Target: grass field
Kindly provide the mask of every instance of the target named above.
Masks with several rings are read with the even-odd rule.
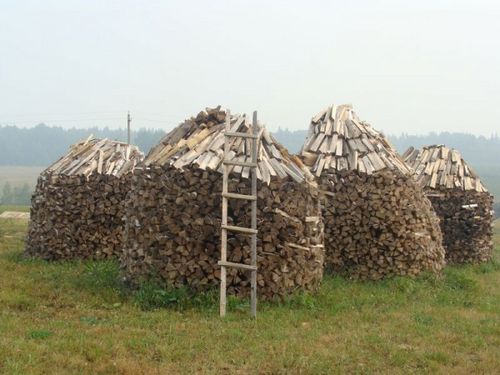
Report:
[[[257,322],[248,318],[245,301],[230,300],[232,310],[226,320],[219,319],[217,293],[186,300],[173,294],[166,296],[172,307],[147,311],[141,309],[154,299],[146,288],[134,293],[121,286],[117,265],[113,263],[51,263],[24,260],[21,255],[27,222],[4,220],[0,222],[0,374],[70,374],[239,373],[340,373],[393,373],[494,374],[500,367],[500,289],[500,222],[496,226],[496,258],[494,262],[475,266],[448,267],[440,277],[425,275],[415,280],[399,278],[376,283],[351,281],[327,276],[318,296],[300,295],[278,304],[260,304]]]

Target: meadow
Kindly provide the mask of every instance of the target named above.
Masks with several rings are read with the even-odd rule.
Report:
[[[495,260],[481,265],[448,266],[440,276],[423,275],[415,279],[396,278],[379,282],[359,282],[332,276],[326,277],[317,295],[298,294],[284,301],[259,304],[257,321],[249,318],[247,300],[230,299],[230,314],[224,320],[218,317],[218,291],[201,295],[192,295],[186,290],[162,290],[153,285],[145,285],[133,292],[121,283],[118,264],[111,262],[77,262],[51,263],[24,259],[22,254],[27,222],[22,220],[0,220],[0,374],[167,374],[190,373],[237,374],[258,373],[266,374],[295,373],[315,374],[428,373],[496,373],[500,367],[499,351],[500,343],[500,222],[495,223]]]

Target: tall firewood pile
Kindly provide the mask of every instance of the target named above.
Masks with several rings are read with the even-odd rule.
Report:
[[[412,148],[408,149],[403,156],[406,162],[414,172],[414,178],[423,189],[440,219],[440,223],[443,236],[443,242],[446,252],[446,260],[450,263],[479,263],[491,259],[493,247],[492,234],[493,210],[492,212],[493,198],[477,175],[461,156],[457,150],[448,148],[443,145],[426,146],[420,150]]]
[[[425,270],[437,272],[444,266],[444,253],[438,219],[433,211],[429,201],[409,175],[410,171],[383,135],[358,118],[349,105],[333,105],[318,113],[311,121],[309,133],[300,154],[304,162],[315,176],[324,196],[323,215],[325,226],[325,242],[326,264],[333,272],[345,274],[355,278],[375,280],[394,275],[416,275]]]
[[[143,155],[136,146],[105,139],[90,138],[72,146],[67,154],[44,171],[39,176],[36,188],[32,197],[31,216],[25,250],[26,255],[50,260],[69,259],[102,259],[120,256],[123,245],[124,211],[124,200],[130,188],[130,173],[138,163],[143,160]]]
[[[205,290],[218,286],[220,281],[220,267],[216,264],[220,258],[222,167],[226,112],[217,107],[200,112],[197,116],[187,120],[167,135],[148,155],[143,166],[134,171],[132,189],[127,199],[127,239],[122,261],[127,278],[133,283],[156,277],[168,285],[177,286],[186,285],[194,290]],[[260,299],[276,298],[298,290],[316,290],[322,278],[324,255],[322,225],[316,189],[306,181],[308,172],[298,159],[290,156],[274,139],[265,128],[261,128],[261,139],[258,158],[258,241],[257,246],[258,262],[258,293]],[[250,264],[250,237],[228,232],[228,261]],[[251,205],[245,201],[229,199],[228,225],[250,227]],[[229,267],[227,274],[228,293],[242,296],[249,293],[250,273]],[[242,194],[250,194],[249,167],[234,166],[230,173],[229,191]],[[232,160],[250,161],[251,142],[237,137],[230,146]],[[231,131],[250,132],[250,123],[245,115],[233,115],[231,119]]]

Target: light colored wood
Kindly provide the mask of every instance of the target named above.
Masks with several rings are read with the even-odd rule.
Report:
[[[257,232],[257,200],[253,200],[251,204],[252,205],[251,220],[251,228],[255,231],[252,235],[251,240],[251,264],[254,269],[251,274],[251,313],[252,317],[256,318],[257,312]],[[252,163],[257,163],[258,144],[259,140],[258,138],[254,138],[252,144]],[[251,191],[253,196],[257,196],[257,179],[256,168],[252,172]],[[258,131],[257,126],[257,112],[254,110],[252,124],[252,134],[257,135]]]
[[[405,157],[404,161],[409,165],[413,172],[414,178],[421,187],[435,189],[442,187],[450,189],[457,188],[467,191],[487,192],[479,178],[461,156],[459,152],[454,149],[450,149],[443,145],[431,145],[418,150],[408,151],[404,153]]]
[[[257,196],[255,195],[249,195],[233,193],[224,193],[223,191],[222,196],[226,198],[230,198],[244,200],[252,201],[257,199]]]
[[[230,267],[244,269],[246,270],[257,271],[257,267],[253,265],[249,265],[240,263],[228,262],[219,261],[218,264],[219,265],[223,267]]]
[[[222,199],[222,214],[221,237],[221,253],[220,262],[227,262],[227,227],[227,220],[228,198],[223,196]],[[226,310],[227,300],[226,296],[227,282],[227,272],[225,266],[221,266],[220,303],[220,316],[223,317],[226,315]],[[223,183],[222,194],[228,194],[228,166],[223,162]],[[229,145],[226,137],[225,136],[224,149],[224,160],[227,160],[229,149]],[[230,129],[230,111],[227,111],[226,116],[226,121],[225,130],[227,133]]]
[[[241,233],[248,234],[257,234],[257,230],[255,229],[237,226],[227,225],[222,224],[221,228],[228,230]]]
[[[258,138],[258,134],[251,134],[240,132],[226,132],[225,135],[227,137],[238,137],[245,138],[256,139]]]
[[[241,161],[233,160],[224,160],[223,164],[224,163],[226,165],[230,165],[244,167],[248,167],[253,168],[257,167],[257,164],[252,162]]]

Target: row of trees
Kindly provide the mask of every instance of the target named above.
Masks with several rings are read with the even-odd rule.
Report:
[[[27,183],[19,187],[12,187],[9,182],[6,182],[3,187],[1,192],[0,199],[0,204],[5,205],[29,205],[31,200],[32,191],[30,187]]]
[[[86,138],[91,134],[97,137],[125,141],[127,132],[123,129],[95,128],[79,129],[75,128],[67,129],[40,124],[32,128],[20,128],[13,126],[0,126],[0,165],[48,166],[68,151],[69,145]],[[442,132],[444,133],[430,133],[426,135],[412,135],[404,134],[397,136],[390,134],[389,138],[399,152],[403,152],[410,146],[420,147],[426,145],[442,143],[460,150],[463,156],[474,166],[498,166],[500,162],[500,139],[496,134],[490,137],[476,136],[471,134]],[[276,138],[292,153],[298,153],[307,135],[307,130],[298,130],[292,131],[281,128],[273,132]],[[165,133],[162,129],[140,129],[132,132],[132,143],[136,145],[147,154],[152,146],[156,145]]]
[[[47,166],[51,164],[67,152],[69,146],[93,134],[95,137],[121,141],[126,141],[127,135],[125,129],[94,128],[78,129],[74,128],[68,129],[64,129],[60,127],[51,127],[44,124],[40,124],[32,128],[20,128],[13,126],[0,126],[0,165],[13,166]],[[153,129],[140,129],[131,133],[131,142],[139,147],[143,152],[147,153],[151,147],[158,143],[165,133],[163,130]]]
[[[13,166],[41,166],[46,167],[54,162],[67,152],[70,145],[93,134],[97,137],[119,140],[126,140],[126,133],[124,129],[95,128],[79,129],[65,129],[41,124],[32,128],[20,128],[13,126],[0,126],[0,165]],[[423,135],[412,135],[388,136],[399,152],[403,152],[411,145],[418,147],[425,145],[443,143],[450,147],[457,148],[468,162],[479,174],[491,193],[496,197],[496,201],[500,202],[500,139],[496,134],[490,137],[476,136],[471,134],[442,132]],[[147,154],[152,146],[156,145],[165,133],[162,129],[141,129],[132,132],[132,142]],[[293,153],[298,153],[307,135],[307,130],[300,130],[292,131],[285,129],[279,129],[273,132],[276,138]],[[29,202],[28,195],[29,187],[23,186],[19,187],[5,186],[6,192],[0,191],[0,202],[6,201],[18,204],[22,202]]]

